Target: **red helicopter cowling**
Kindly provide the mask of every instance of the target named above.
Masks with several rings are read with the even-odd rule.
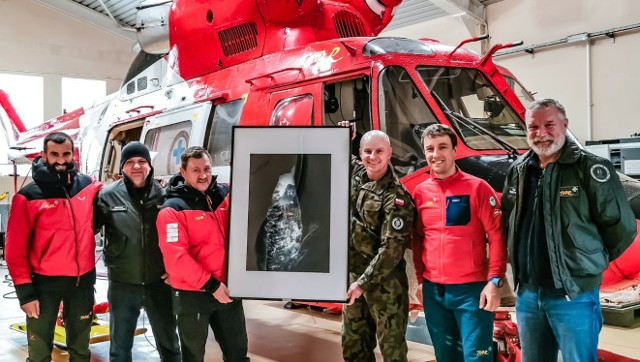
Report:
[[[380,33],[392,19],[393,11],[402,0],[388,0],[381,2],[374,0],[267,0],[251,1],[243,0],[220,2],[196,0],[174,0],[169,13],[169,41],[170,45],[169,64],[180,76],[187,80],[254,59],[272,53],[304,46],[317,41],[360,36],[374,36]]]

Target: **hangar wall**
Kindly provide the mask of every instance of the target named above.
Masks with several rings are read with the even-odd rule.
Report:
[[[523,52],[495,58],[496,62],[510,69],[537,98],[550,97],[559,99],[567,109],[571,129],[581,141],[626,137],[640,130],[640,117],[637,109],[640,102],[640,72],[637,68],[640,63],[640,29],[615,34],[615,41],[604,36],[582,41],[536,50],[533,55]],[[596,32],[640,23],[640,2],[635,0],[562,0],[506,0],[487,6],[487,21],[492,44],[523,40],[525,46],[550,42],[576,34]],[[449,17],[386,33],[416,38],[428,37],[455,44],[462,38],[469,37],[470,33],[459,18]],[[591,122],[588,122],[589,104],[591,104]],[[478,48],[468,47],[478,52]]]
[[[625,137],[640,131],[640,122],[637,118],[636,106],[640,100],[636,89],[640,83],[640,73],[636,69],[636,64],[640,64],[640,30],[616,34],[615,42],[607,37],[592,38],[589,42],[583,41],[537,50],[533,55],[521,52],[506,56],[497,57],[496,61],[510,69],[538,97],[556,97],[566,105],[570,120],[570,127],[581,141]],[[134,55],[129,50],[133,41],[104,31],[71,17],[52,10],[32,0],[1,0],[0,5],[0,71],[44,76],[45,106],[45,119],[61,114],[60,97],[60,80],[64,75],[107,80],[107,94],[116,91]],[[506,0],[487,6],[487,21],[492,43],[523,40],[526,46],[543,43],[586,32],[593,32],[640,23],[640,2],[635,0],[565,0],[561,2],[553,0]],[[434,38],[446,43],[454,44],[471,35],[459,17],[451,16],[383,33],[416,38]],[[591,122],[587,122],[589,114],[588,88],[591,92]],[[479,44],[469,44],[468,48],[479,52]]]
[[[107,94],[117,91],[128,68],[135,55],[129,50],[133,44],[131,40],[112,34],[67,15],[55,11],[32,0],[1,0],[0,8],[0,72],[44,76],[44,115],[46,120],[62,113],[61,102],[61,77],[77,77],[107,81]]]

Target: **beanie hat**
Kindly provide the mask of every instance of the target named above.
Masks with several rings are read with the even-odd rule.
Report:
[[[151,167],[151,159],[149,151],[145,145],[137,141],[134,141],[129,143],[123,148],[121,152],[120,163],[120,171],[122,174],[122,169],[125,162],[129,159],[133,157],[141,157],[145,159]]]

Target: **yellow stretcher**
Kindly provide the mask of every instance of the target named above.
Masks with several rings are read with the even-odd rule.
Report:
[[[109,341],[109,324],[105,322],[94,321],[94,322],[91,328],[89,344],[91,344]],[[54,335],[54,345],[61,348],[66,348],[66,332],[63,326],[56,325]],[[26,323],[15,323],[10,325],[11,329],[27,334]],[[137,328],[134,333],[134,336],[144,334],[147,330],[147,328]]]

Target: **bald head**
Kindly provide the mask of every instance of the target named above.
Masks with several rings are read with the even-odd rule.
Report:
[[[376,181],[383,177],[387,172],[388,165],[392,154],[389,137],[383,132],[378,130],[373,130],[363,134],[360,144],[360,156],[365,167],[370,180]]]
[[[379,138],[383,139],[387,146],[390,148],[390,142],[389,138],[387,134],[379,130],[372,130],[367,132],[362,136],[362,137],[360,141],[360,148],[363,148],[365,144],[370,142],[371,140]]]

